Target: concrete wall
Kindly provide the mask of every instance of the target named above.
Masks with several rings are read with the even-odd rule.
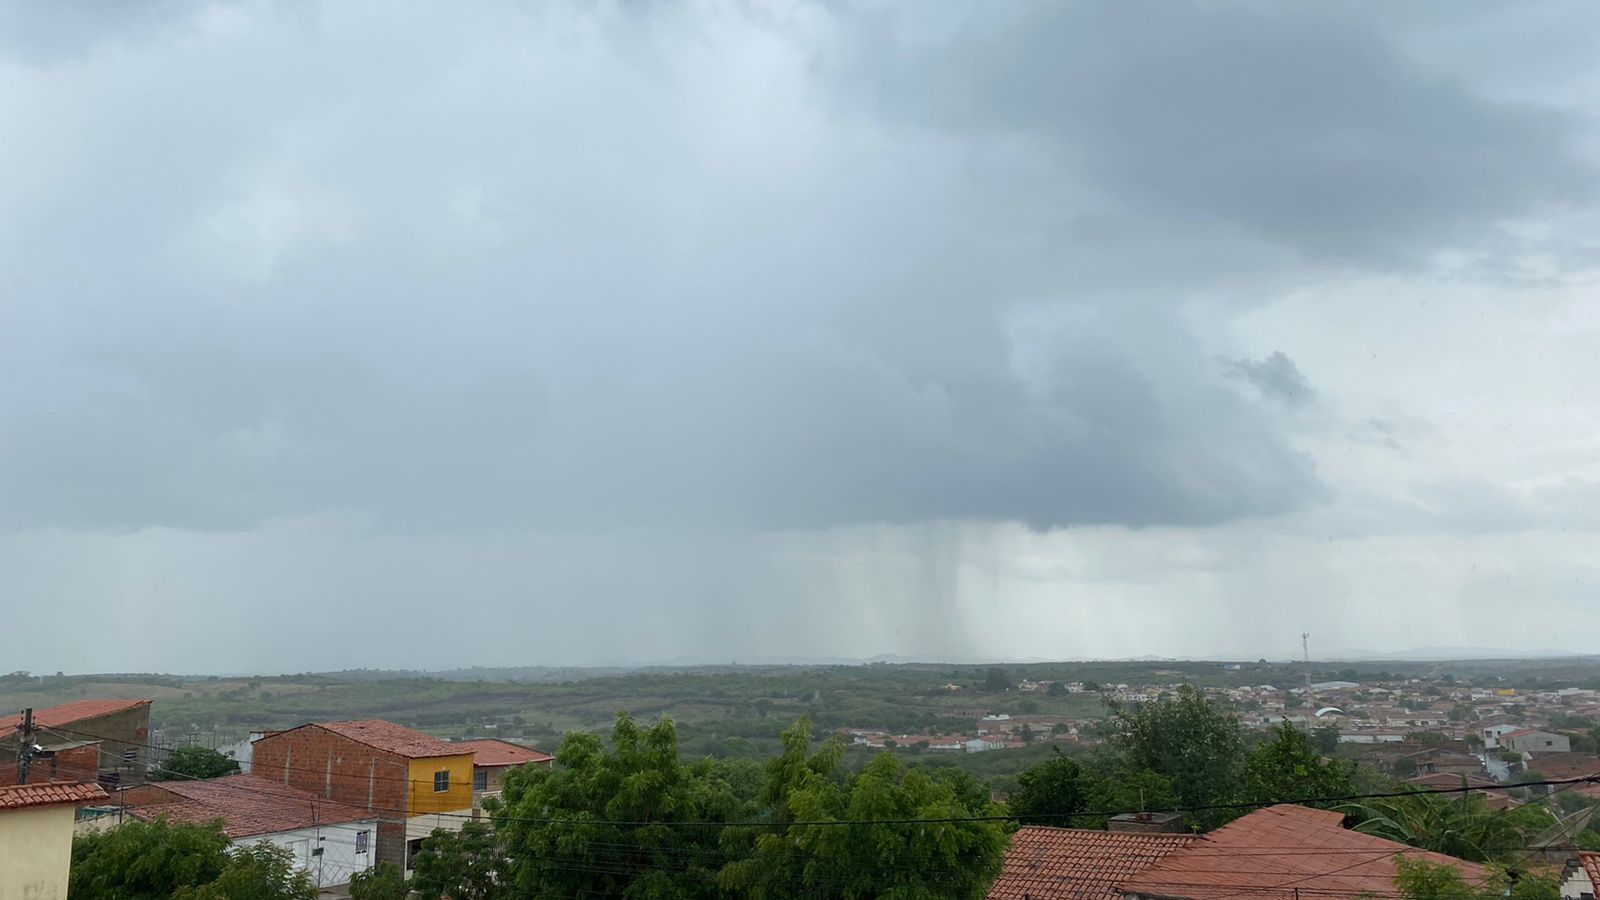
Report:
[[[72,804],[4,811],[0,811],[0,900],[66,900],[75,809]]]
[[[1570,752],[1570,741],[1568,736],[1540,731],[1531,734],[1512,737],[1502,737],[1501,742],[1509,749],[1516,752],[1542,753]]]
[[[240,846],[266,842],[289,850],[295,855],[295,864],[309,873],[314,883],[320,888],[347,884],[355,873],[373,868],[375,864],[378,822],[376,818],[368,821],[330,825],[244,838],[234,842]],[[358,852],[359,832],[366,832],[366,850]],[[319,847],[323,852],[319,856],[314,851]]]

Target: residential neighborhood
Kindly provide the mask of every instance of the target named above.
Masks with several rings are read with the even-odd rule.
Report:
[[[211,777],[171,777],[165,766],[184,752],[151,726],[153,699],[81,700],[28,711],[3,723],[7,816],[0,816],[0,843],[47,845],[17,877],[60,885],[63,851],[76,834],[100,833],[132,823],[218,823],[232,847],[272,844],[320,893],[339,897],[351,880],[387,865],[409,878],[429,839],[492,819],[484,803],[499,796],[508,773],[521,767],[552,768],[554,754],[503,737],[442,737],[380,718],[311,721],[287,728],[254,728],[244,744],[208,752],[235,772]],[[1587,824],[1588,812],[1566,824],[1579,803],[1600,803],[1600,756],[1587,723],[1600,717],[1600,692],[1580,689],[1511,689],[1459,679],[1355,677],[1281,688],[1269,684],[1195,688],[1188,680],[1094,684],[1033,677],[1005,685],[990,672],[987,689],[949,680],[928,685],[969,716],[966,731],[895,732],[865,727],[839,729],[841,739],[860,751],[908,758],[1000,758],[1053,746],[1073,755],[1094,754],[1113,737],[1103,716],[1052,714],[1030,698],[1079,698],[1126,710],[1161,707],[1184,695],[1228,713],[1243,731],[1267,738],[1287,726],[1311,737],[1330,765],[1339,760],[1416,790],[1469,798],[1503,814],[1528,804],[1549,806],[1549,824],[1539,841],[1573,900],[1589,896],[1596,858],[1572,840]],[[1147,812],[1113,815],[1099,828],[1026,824],[1010,836],[1002,868],[986,895],[997,900],[1122,897],[1212,900],[1292,882],[1303,891],[1392,892],[1392,860],[1324,875],[1351,852],[1438,857],[1353,829],[1341,811],[1272,804],[1211,831],[1198,832],[1177,813]],[[1538,779],[1574,782],[1557,790],[1505,789],[1505,784]],[[1220,863],[1232,855],[1258,856],[1249,873]],[[1478,864],[1452,860],[1467,879],[1487,877]]]

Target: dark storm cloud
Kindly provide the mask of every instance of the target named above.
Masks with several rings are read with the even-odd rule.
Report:
[[[1113,204],[1165,220],[1179,216],[1193,227],[1233,228],[1294,248],[1312,259],[1389,265],[1419,262],[1438,249],[1492,243],[1500,222],[1594,197],[1595,173],[1578,155],[1588,124],[1562,112],[1489,100],[1459,81],[1415,63],[1379,30],[1383,20],[1360,21],[1355,6],[1335,11],[1310,4],[1129,3],[1043,3],[984,10],[963,27],[909,37],[918,14],[876,18],[849,76],[869,78],[877,111],[892,120],[924,123],[964,134],[1010,134],[1049,141],[1061,166],[1082,174],[1110,195]],[[1457,20],[1454,7],[1432,6],[1412,18],[1430,18],[1434,28]]]
[[[1285,438],[1277,417],[1237,394],[1186,316],[1189,292],[1282,290],[1295,252],[1352,260],[1414,256],[1589,184],[1567,153],[1571,124],[1552,113],[1501,107],[1414,68],[1371,32],[1342,21],[1229,6],[1038,5],[905,49],[861,18],[805,8],[798,23],[645,8],[475,6],[431,22],[397,21],[378,6],[339,4],[296,15],[275,7],[192,7],[183,21],[130,25],[118,41],[89,38],[70,80],[13,52],[3,113],[20,126],[0,154],[12,177],[0,189],[0,488],[5,526],[234,528],[329,511],[369,514],[395,528],[717,526],[764,529],[955,519],[1022,521],[1032,526],[1210,524],[1301,509],[1327,496],[1311,459]],[[1267,393],[1292,404],[1308,395],[1291,362],[1273,357],[1240,370]],[[844,65],[864,45],[892,49],[881,69]]]
[[[1220,359],[1224,374],[1228,377],[1242,380],[1252,385],[1265,397],[1292,409],[1304,407],[1314,400],[1315,390],[1291,359],[1279,350],[1262,359]]]

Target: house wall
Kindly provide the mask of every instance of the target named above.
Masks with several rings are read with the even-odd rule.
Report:
[[[352,741],[314,725],[266,735],[252,745],[252,774],[289,784],[330,799],[366,809],[381,820],[375,838],[375,861],[405,865],[405,814],[409,807],[410,768],[408,759]],[[470,777],[465,789],[470,807]]]
[[[245,846],[266,842],[290,850],[294,855],[296,865],[310,874],[317,887],[329,887],[347,884],[355,873],[368,870],[375,865],[376,841],[379,822],[375,819],[243,838],[234,843]],[[367,832],[366,851],[357,853],[358,833]],[[319,856],[313,852],[320,847],[324,852]]]
[[[70,737],[86,739],[93,738],[99,739],[99,769],[104,781],[125,785],[142,783],[146,778],[149,760],[147,746],[150,742],[150,705],[146,703],[139,706],[106,715],[79,720],[65,727]]]
[[[1545,732],[1534,732],[1533,734],[1502,738],[1502,743],[1508,748],[1516,752],[1545,753],[1570,752],[1570,740],[1564,735]]]
[[[30,766],[29,779],[31,783],[65,782],[70,783],[97,781],[99,771],[100,755],[97,745],[91,744],[68,747],[54,751],[52,755],[35,757]],[[16,784],[19,774],[16,764],[8,763],[0,766],[0,786]]]
[[[72,804],[0,811],[0,900],[66,900],[74,815]]]
[[[445,812],[467,812],[473,805],[472,777],[473,773],[473,754],[467,753],[454,756],[410,760],[410,777],[411,785],[409,814],[413,816]],[[449,790],[441,793],[434,790],[436,772],[442,771],[449,772]]]

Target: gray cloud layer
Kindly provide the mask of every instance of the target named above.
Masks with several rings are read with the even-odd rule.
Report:
[[[9,161],[29,176],[7,203],[9,321],[0,477],[11,527],[233,527],[324,510],[366,510],[403,527],[701,525],[778,528],[933,519],[1011,519],[1046,528],[1080,523],[1205,524],[1296,509],[1324,495],[1309,460],[1217,375],[1160,284],[1121,277],[1141,256],[1213,218],[1260,232],[1230,255],[1172,264],[1164,283],[1200,270],[1354,242],[1440,242],[1513,211],[1578,182],[1556,117],[1499,109],[1410,69],[1353,25],[1316,33],[1296,17],[1196,10],[1171,18],[1076,6],[916,56],[920,97],[880,100],[895,108],[943,97],[966,134],[955,142],[890,131],[847,113],[849,86],[812,79],[788,30],[743,22],[730,33],[669,12],[573,15],[569,42],[543,17],[511,17],[505,35],[457,22],[424,56],[362,49],[371,20],[329,10],[311,22],[254,8],[242,34],[196,20],[118,52],[91,52],[83,75],[64,86],[39,69],[15,68],[35,129]],[[1050,171],[968,171],[971,154],[1012,129]],[[1112,227],[1038,233],[1041,200]],[[1185,223],[1180,234],[1119,233],[1115,221],[1160,215]],[[739,58],[735,40],[764,40],[769,58]],[[1148,19],[1140,54],[1111,51]],[[1041,186],[1050,192],[1015,211],[1003,204]],[[1448,158],[1418,162],[1423,142]],[[410,40],[389,26],[378,44]],[[1470,153],[1494,162],[1468,173]]]
[[[1585,524],[1559,485],[1592,484],[1569,409],[1541,424],[1554,448],[1525,469],[1484,457],[1457,370],[1415,361],[1474,333],[1424,298],[1440,291],[1550,303],[1518,324],[1577,315],[1548,297],[1592,267],[1592,59],[1571,47],[1536,66],[1507,61],[1494,36],[1578,32],[1591,7],[1430,6],[1321,9],[1257,3],[740,4],[476,3],[397,16],[386,3],[152,3],[101,15],[92,4],[0,4],[0,551],[27,571],[5,583],[45,610],[76,595],[113,596],[130,611],[178,594],[195,608],[257,569],[290,567],[323,546],[314,565],[261,589],[317,608],[366,591],[423,603],[457,583],[477,586],[499,616],[560,608],[591,661],[634,596],[657,590],[705,647],[794,627],[750,597],[798,608],[826,596],[867,651],[958,652],[969,630],[1049,617],[1049,602],[1129,603],[1128,646],[1173,597],[1243,595],[1226,617],[1255,627],[1304,570],[1323,568],[1369,590],[1377,571],[1413,587],[1426,565],[1321,559],[1315,540],[1462,525],[1475,534],[1549,520]],[[964,603],[1001,603],[1001,552],[1108,558],[1061,576],[1074,590],[1010,586],[1035,617],[964,619]],[[1409,344],[1389,351],[1415,368],[1365,383],[1387,332],[1416,321]],[[1268,532],[1282,529],[1286,561],[1255,570]],[[1044,586],[1060,567],[1030,559]]]

